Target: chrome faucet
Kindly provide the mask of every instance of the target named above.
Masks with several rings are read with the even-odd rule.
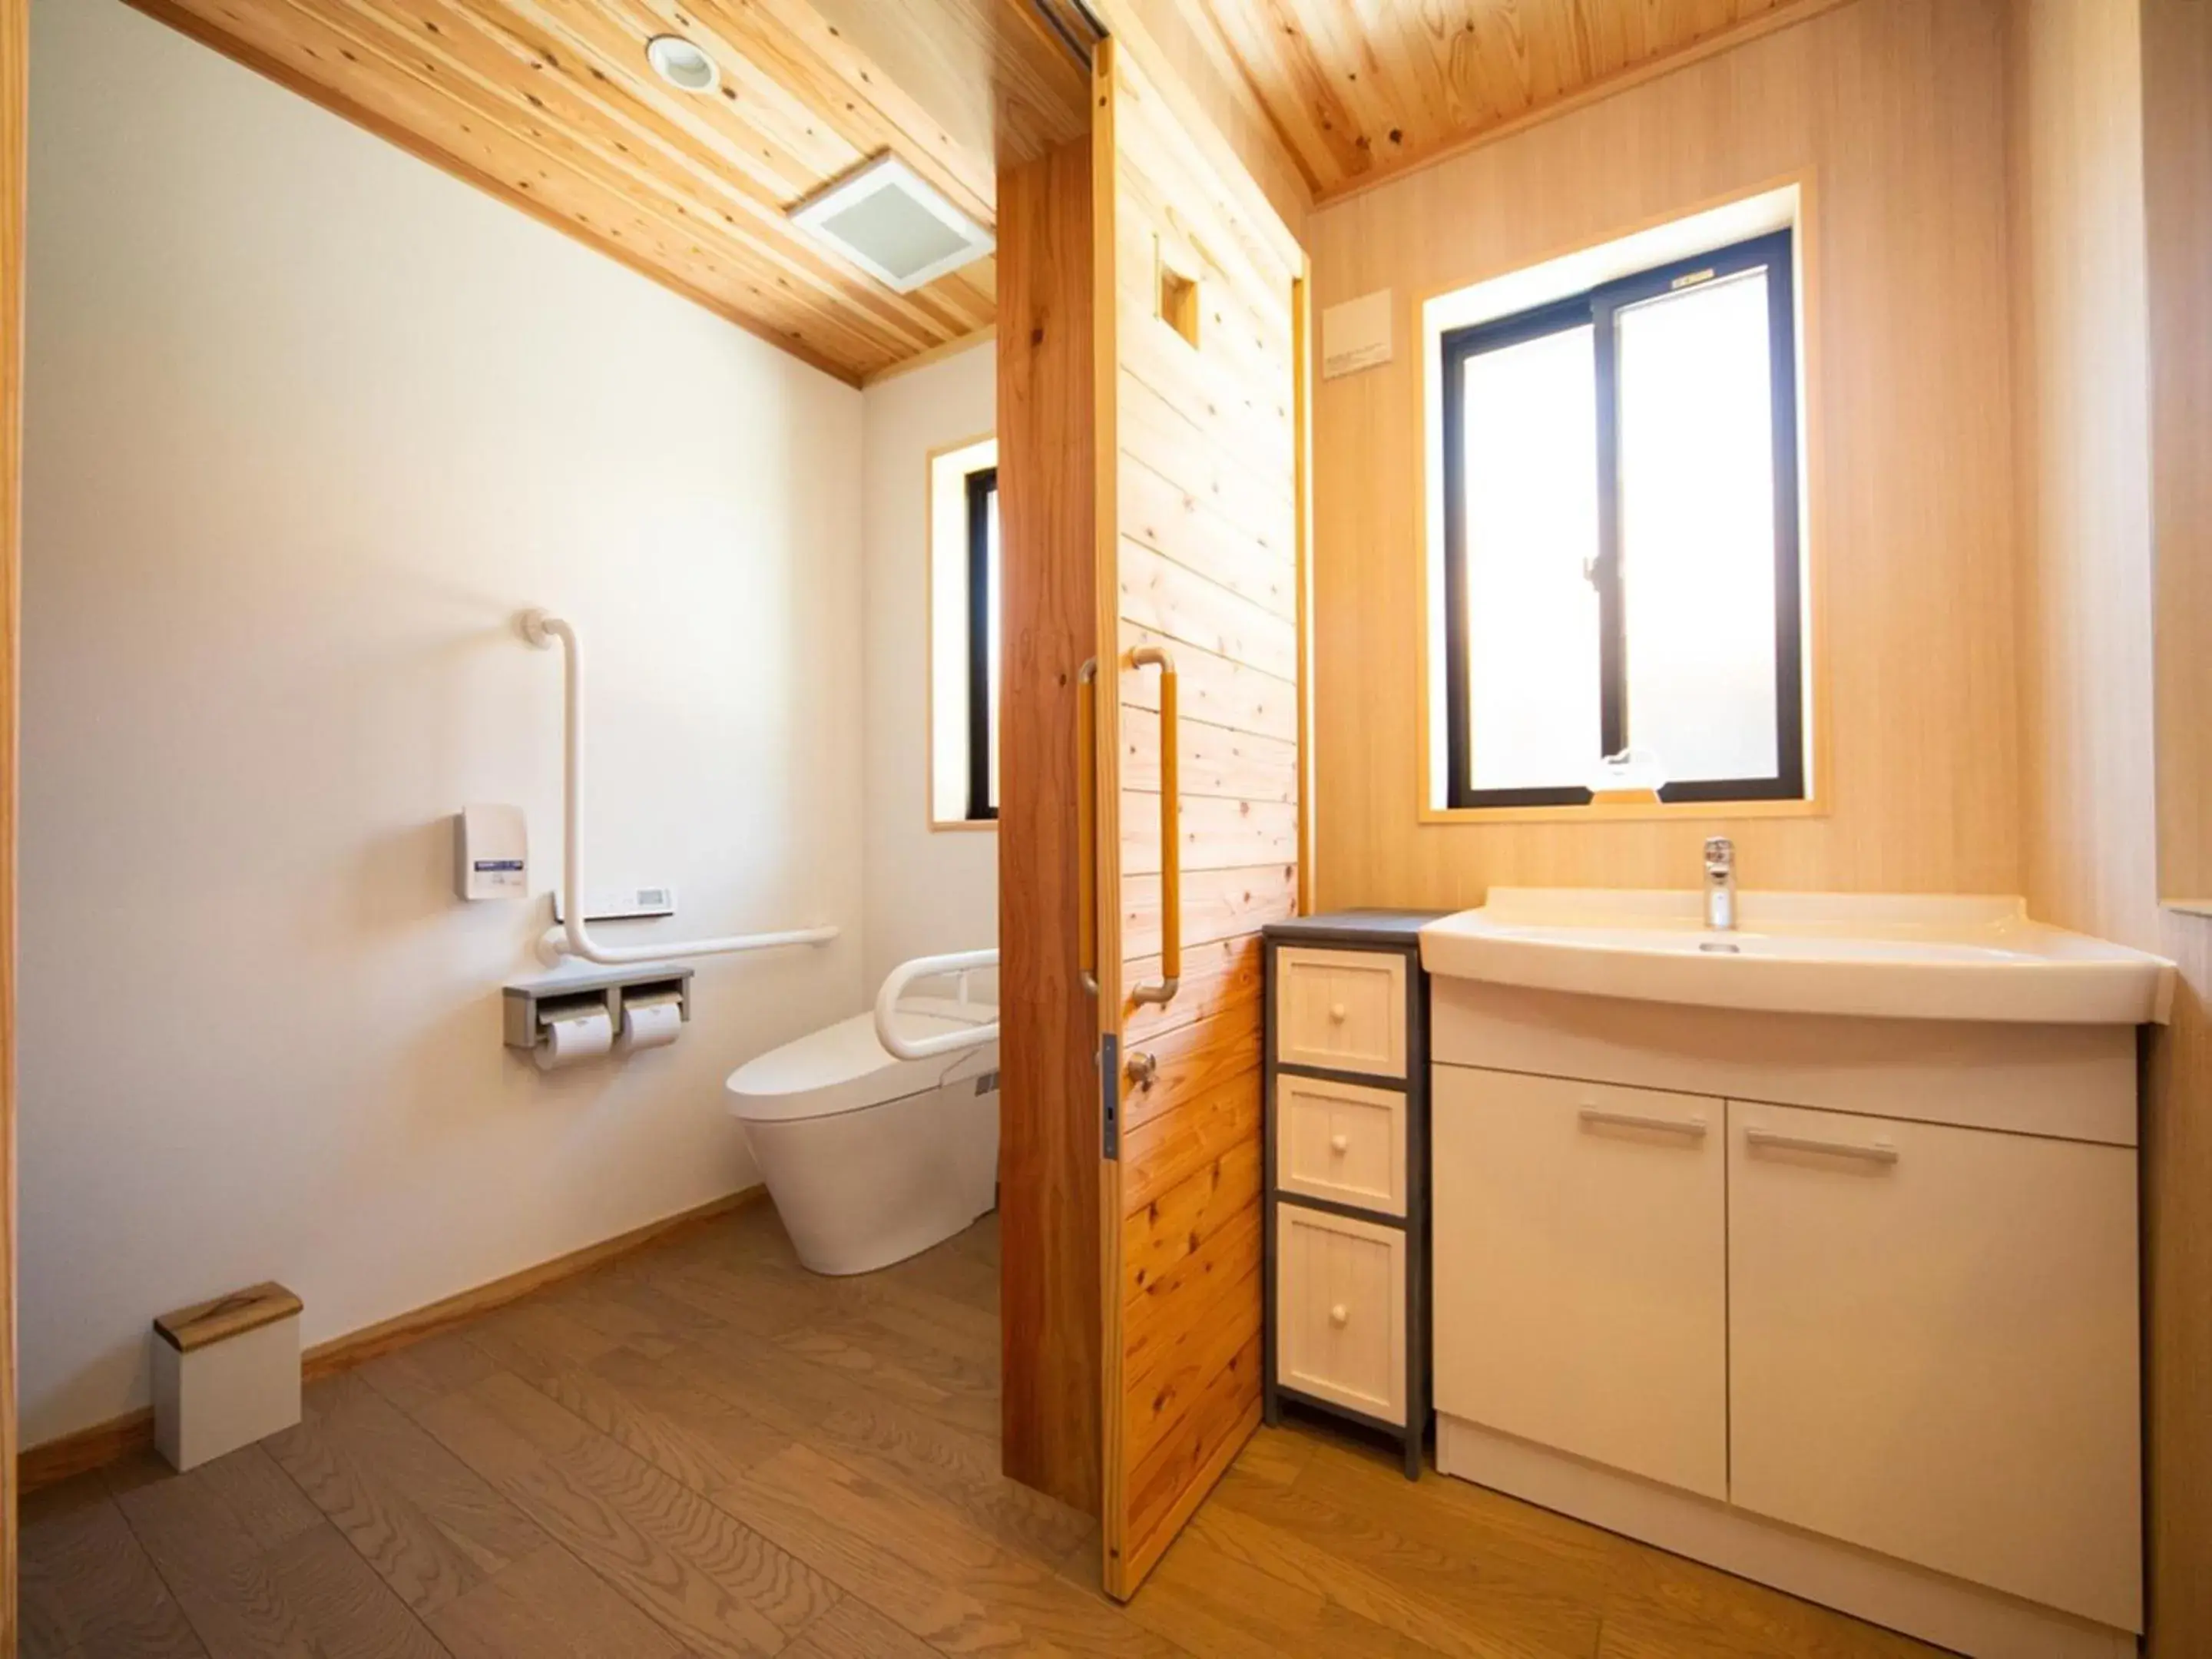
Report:
[[[1704,848],[1705,887],[1705,921],[1709,931],[1733,931],[1736,924],[1735,890],[1733,842],[1727,837],[1707,838]]]

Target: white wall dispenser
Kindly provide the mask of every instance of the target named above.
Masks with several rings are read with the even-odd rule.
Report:
[[[527,822],[521,807],[507,805],[473,805],[464,807],[454,817],[455,885],[458,897],[470,902],[528,896]]]

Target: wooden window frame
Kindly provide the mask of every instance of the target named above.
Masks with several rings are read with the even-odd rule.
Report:
[[[1440,337],[1447,807],[1449,811],[1587,805],[1595,798],[1589,787],[1568,785],[1480,790],[1472,787],[1463,463],[1464,363],[1474,356],[1575,327],[1592,327],[1597,424],[1599,546],[1592,574],[1600,600],[1601,749],[1603,755],[1617,755],[1628,744],[1626,637],[1618,516],[1618,387],[1615,318],[1622,309],[1681,288],[1759,268],[1767,270],[1774,498],[1777,767],[1771,777],[1670,782],[1658,792],[1662,804],[1806,800],[1807,792],[1802,546],[1800,531],[1794,230],[1784,228],[1652,268],[1530,310],[1446,331]]]

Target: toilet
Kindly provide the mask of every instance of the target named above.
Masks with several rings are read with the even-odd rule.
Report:
[[[801,1038],[744,1064],[726,1079],[730,1111],[741,1122],[769,1193],[804,1266],[821,1274],[845,1275],[871,1272],[905,1259],[962,1231],[995,1206],[999,1134],[998,1048],[994,1042],[921,1060],[896,1060],[878,1042],[872,1013],[862,1013]],[[944,998],[911,997],[898,1003],[897,1036],[910,1042],[996,1022],[994,1005]]]

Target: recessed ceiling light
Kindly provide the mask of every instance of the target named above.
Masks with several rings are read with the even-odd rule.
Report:
[[[652,37],[647,44],[647,57],[653,68],[664,80],[680,89],[693,93],[708,93],[719,87],[720,78],[718,64],[704,50],[685,38],[668,33]]]

